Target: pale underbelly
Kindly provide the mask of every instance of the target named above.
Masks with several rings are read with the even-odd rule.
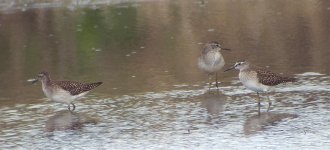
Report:
[[[258,92],[265,92],[269,90],[270,88],[270,87],[259,83],[254,81],[244,81],[242,82],[244,86],[253,91]]]
[[[62,90],[57,90],[56,92],[52,92],[52,93],[45,91],[44,92],[47,97],[52,101],[60,103],[64,103],[69,104],[75,100],[81,99],[84,96],[88,93],[88,91],[77,95],[71,95],[68,91]]]
[[[204,62],[204,61],[200,59],[198,63],[198,67],[203,70],[209,73],[213,73],[219,71],[222,67],[223,69],[224,63],[223,61],[222,61],[218,63],[212,64],[208,64]]]

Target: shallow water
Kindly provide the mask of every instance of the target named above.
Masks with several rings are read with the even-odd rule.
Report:
[[[330,3],[326,1],[231,1],[227,0],[179,1],[101,1],[78,3],[34,3],[22,4],[18,2],[0,5],[0,77],[4,80],[0,80],[0,149],[172,149],[328,149],[330,145],[330,98],[330,71],[328,65],[330,58],[330,27]],[[221,84],[218,91],[214,88],[208,90],[208,76],[197,69],[197,60],[202,44],[211,40],[219,40],[224,47],[232,48],[231,52],[223,52],[228,67],[238,59],[246,59],[257,65],[276,72],[294,76],[299,79],[297,83],[290,83],[277,86],[273,92],[261,95],[263,99],[260,118],[257,114],[256,94],[244,88],[238,80],[236,72],[220,73]],[[89,82],[101,81],[105,83],[93,91],[82,100],[75,102],[77,109],[73,112],[67,111],[67,106],[50,102],[42,93],[40,84],[32,85],[27,81],[43,70],[49,71],[54,79],[63,79]],[[267,95],[273,102],[271,110],[267,113]]]

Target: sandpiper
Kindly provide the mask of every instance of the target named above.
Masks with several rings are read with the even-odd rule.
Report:
[[[96,87],[102,84],[102,82],[88,83],[81,83],[73,81],[55,81],[51,80],[49,73],[45,72],[40,72],[37,77],[32,83],[34,83],[40,80],[42,84],[42,89],[45,95],[50,99],[55,102],[63,103],[68,104],[68,109],[71,110],[70,104],[71,105],[73,106],[72,111],[75,110],[75,106],[73,102],[75,100],[80,99],[84,96],[90,91]]]
[[[222,48],[220,44],[219,43],[215,41],[211,41],[211,42],[206,43],[203,49],[202,48],[202,52],[198,59],[198,67],[202,70],[209,74],[209,80],[210,84],[208,85],[211,85],[210,79],[210,75],[211,75],[215,74],[216,82],[216,86],[218,89],[218,85],[217,72],[221,69],[222,69],[225,64],[224,58],[220,52],[222,50],[231,50],[227,48]],[[210,89],[210,86],[209,87]]]
[[[273,73],[262,68],[250,65],[250,63],[246,61],[239,61],[241,62],[236,62],[233,66],[225,70],[226,71],[233,70],[231,69],[236,69],[240,71],[239,74],[239,78],[241,82],[242,82],[244,86],[253,91],[257,92],[258,100],[258,115],[260,115],[260,100],[259,93],[262,92],[266,92],[272,89],[270,88],[272,87],[279,84],[289,82],[295,82],[296,80],[295,78],[291,77],[287,77],[279,75],[280,74]],[[272,103],[271,102],[268,96],[267,95],[269,105],[267,111],[268,112]]]

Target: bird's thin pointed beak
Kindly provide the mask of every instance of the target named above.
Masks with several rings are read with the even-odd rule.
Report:
[[[30,81],[32,84],[36,84],[34,83],[38,82],[38,79],[34,79]]]
[[[222,48],[222,50],[231,51],[231,49],[227,48]]]
[[[235,68],[235,66],[233,66],[229,68],[225,70],[223,71],[226,72]]]

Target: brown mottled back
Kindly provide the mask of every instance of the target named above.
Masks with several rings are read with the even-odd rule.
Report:
[[[278,74],[274,73],[271,72],[258,67],[254,67],[254,69],[257,73],[257,75],[259,82],[265,85],[270,86],[274,86],[282,83],[291,82],[296,82],[296,80],[295,78],[282,76]]]
[[[55,84],[65,90],[70,92],[72,96],[73,95],[77,95],[84,92],[89,91],[102,84],[102,82],[90,83],[81,83],[73,81],[54,81],[54,85]]]

